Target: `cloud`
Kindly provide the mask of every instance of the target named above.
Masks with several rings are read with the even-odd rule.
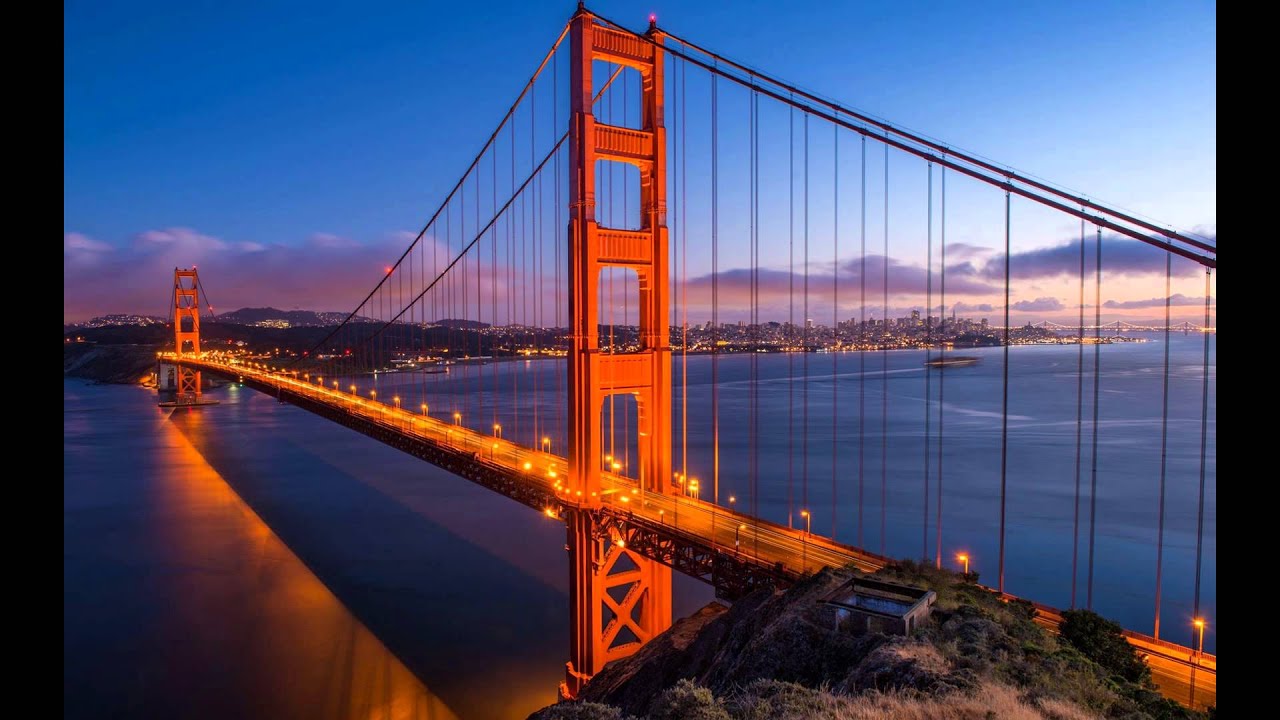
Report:
[[[74,232],[64,234],[64,323],[116,312],[166,316],[165,293],[174,267],[196,267],[216,313],[248,306],[347,312],[360,303],[417,236],[418,232],[394,232],[367,242],[327,233],[314,233],[296,244],[222,239],[189,228],[177,227],[143,231],[117,246]],[[466,270],[468,303],[460,303],[461,283],[442,283],[426,298],[427,312],[420,305],[404,317],[464,317],[475,319],[478,287],[482,319],[490,323],[493,304],[499,306],[499,322],[527,320],[534,323],[533,298],[536,279],[530,271],[512,271],[500,258],[495,268],[490,247],[480,244],[452,274],[460,282]],[[460,247],[456,239],[451,246],[427,234],[397,274],[360,314],[385,319],[407,305],[423,287],[423,276],[432,278],[455,257]],[[561,307],[567,307],[566,292],[546,276],[541,284],[544,294],[537,306],[546,325],[555,322],[554,292]],[[454,298],[456,302],[432,302],[432,298]],[[478,250],[482,259],[480,274],[475,265]],[[548,256],[544,272],[555,271]]]
[[[1013,303],[1010,307],[1011,310],[1030,312],[1049,312],[1061,310],[1065,307],[1061,301],[1055,297],[1040,297],[1033,300],[1024,300]]]
[[[1166,298],[1159,297],[1142,300],[1121,301],[1109,300],[1103,303],[1103,307],[1111,309],[1140,309],[1160,307],[1165,307]],[[1204,296],[1190,297],[1177,292],[1169,297],[1170,306],[1204,306]]]
[[[1055,246],[1039,248],[1013,253],[1010,262],[1010,274],[1013,279],[1031,279],[1079,275],[1081,258],[1079,239]],[[1138,275],[1164,275],[1166,251],[1139,241],[1115,236],[1105,236],[1102,245],[1102,269],[1105,274]],[[1003,280],[1005,269],[1005,257],[1002,253],[988,259],[980,269],[979,276],[991,280]],[[1202,266],[1191,261],[1175,257],[1172,269],[1174,276],[1191,277],[1202,271]],[[1095,244],[1092,240],[1086,243],[1085,264],[1086,273],[1094,271]]]
[[[970,304],[968,303],[961,302],[953,304],[953,309],[955,313],[974,312],[992,312],[994,308],[993,304],[987,303]]]
[[[174,268],[197,266],[209,298],[219,312],[246,306],[272,306],[284,309],[300,308],[324,311],[350,311],[379,279],[388,262],[400,256],[407,244],[398,234],[367,243],[322,233],[295,245],[245,240],[230,241],[181,226],[143,231],[117,246],[73,231],[64,235],[64,321],[76,321],[107,313],[122,312],[167,316],[164,294]],[[429,271],[432,261],[428,254],[424,267]]]
[[[911,295],[924,293],[928,280],[927,269],[880,255],[867,255],[865,267],[867,294],[878,296],[884,292],[887,269],[889,295]],[[761,267],[757,272],[757,291],[760,304],[768,305],[802,296],[806,281],[805,273]],[[716,290],[721,304],[745,306],[751,303],[752,273],[748,267],[720,271]],[[952,295],[978,295],[997,292],[998,286],[976,277],[971,265],[963,264],[948,269],[947,292]],[[849,305],[859,292],[863,282],[862,263],[858,258],[840,263],[838,279],[842,305]],[[809,272],[807,278],[810,299],[830,303],[835,293],[833,286],[836,277],[829,262]],[[713,275],[707,274],[688,279],[690,300],[710,303]]]
[[[946,245],[946,252],[949,259],[960,260],[970,260],[987,256],[995,252],[992,248],[960,242],[953,242]]]
[[[91,253],[95,254],[100,253],[112,251],[112,246],[106,243],[91,238],[83,234],[74,232],[64,233],[64,255],[73,254]]]

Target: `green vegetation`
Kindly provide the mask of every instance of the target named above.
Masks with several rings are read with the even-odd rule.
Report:
[[[1150,671],[1124,637],[1120,626],[1089,610],[1069,610],[1062,613],[1063,620],[1059,629],[1060,636],[1083,654],[1116,676],[1133,683],[1144,683],[1150,679]]]
[[[1121,634],[1119,626],[1085,610],[1066,613],[1060,637],[1035,624],[1035,611],[1028,602],[1009,602],[956,573],[907,561],[877,573],[876,578],[933,590],[938,595],[931,618],[909,637],[870,634],[856,635],[833,630],[834,619],[818,600],[857,572],[851,568],[822,571],[784,593],[751,595],[683,633],[686,640],[610,665],[585,691],[589,699],[617,707],[619,715],[569,715],[571,704],[548,707],[533,716],[536,720],[617,720],[690,718],[696,720],[762,720],[776,718],[861,718],[975,720],[1004,717],[1053,720],[1120,717],[1129,720],[1200,720],[1206,717],[1158,695],[1148,670]]]

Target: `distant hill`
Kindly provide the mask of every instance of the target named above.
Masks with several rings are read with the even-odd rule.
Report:
[[[459,329],[478,330],[491,327],[489,323],[463,319],[454,319],[444,319],[436,321],[433,324],[438,327],[442,327],[454,329]]]
[[[95,328],[125,325],[146,326],[167,323],[166,318],[157,316],[125,314],[109,314],[96,317],[84,322],[64,324],[64,332],[74,329],[87,328]]]
[[[266,308],[245,308],[217,314],[217,320],[222,323],[274,327],[307,327],[336,325],[347,317],[348,312],[320,312],[305,310],[282,310],[268,307]],[[372,318],[358,317],[354,321],[372,322]]]

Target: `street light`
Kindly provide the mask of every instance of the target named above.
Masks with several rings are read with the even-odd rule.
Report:
[[[1202,660],[1203,654],[1203,648],[1205,621],[1203,618],[1195,618],[1193,621],[1193,625],[1197,628],[1199,635],[1197,658],[1198,663]]]
[[[964,574],[966,577],[969,573],[969,555],[965,553],[959,553],[956,557],[958,561],[962,562],[964,566]]]
[[[455,422],[455,425],[460,425],[461,416],[460,412],[455,411],[453,414],[453,418]]]
[[[551,442],[549,437],[544,436],[541,441],[542,445],[543,451],[550,454],[550,442]]]
[[[728,496],[728,501],[730,505],[731,510],[732,510],[736,501],[736,497],[733,495]]]
[[[426,403],[422,403],[421,406],[422,413],[425,418],[428,414],[428,409],[429,411],[428,404]]]
[[[499,445],[496,441],[492,446],[491,460],[496,461],[496,451]]]
[[[811,525],[811,515],[808,510],[802,510],[800,514],[805,519],[806,525],[806,535],[811,535],[810,527]]]
[[[394,404],[396,409],[398,410],[400,409],[401,401],[399,396],[394,396],[393,399]]]
[[[502,426],[496,422],[493,426],[494,437],[500,438],[501,436]]]

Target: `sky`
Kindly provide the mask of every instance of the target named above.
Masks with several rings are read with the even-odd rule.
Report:
[[[164,315],[171,268],[199,263],[206,288],[221,309],[249,306],[351,310],[407,247],[483,144],[573,11],[574,2],[404,3],[66,2],[64,8],[64,321],[115,312]],[[642,30],[651,11],[665,29],[826,97],[1140,215],[1216,239],[1216,7],[1208,2],[939,3],[857,2],[827,4],[600,0],[588,6],[611,20]],[[940,217],[940,170],[899,154],[890,155],[887,191],[883,147],[867,146],[867,260],[861,262],[861,140],[817,121],[810,123],[810,168],[804,172],[802,130],[781,108],[762,102],[759,128],[761,315],[768,320],[795,316],[793,286],[803,271],[800,208],[809,200],[809,314],[818,319],[884,312],[855,303],[865,266],[871,296],[881,292],[887,192],[891,316],[924,304],[923,288],[940,264],[940,233],[946,227],[949,310],[975,316],[1003,311],[1004,196],[949,174],[945,225]],[[1017,201],[1010,215],[1012,319],[1071,321],[1078,309],[1079,222]],[[721,320],[747,318],[750,141],[746,91],[720,83],[718,97],[718,258]],[[709,79],[690,68],[685,109],[668,106],[668,129],[683,115],[687,126],[686,218],[670,218],[676,248],[686,253],[690,319],[705,316],[712,268]],[[1110,237],[1104,243],[1103,320],[1160,318],[1165,295],[1163,254]],[[1204,274],[1188,261],[1174,262],[1174,318],[1203,315]],[[430,231],[418,257],[458,247],[480,222]],[[566,96],[541,77],[539,152],[556,139],[548,109]],[[517,263],[481,244],[478,259],[493,265],[494,298],[510,284],[495,279]],[[480,185],[527,172],[524,149],[518,173],[479,170]],[[481,193],[468,214],[496,204]],[[538,203],[547,208],[556,195],[545,188]]]

